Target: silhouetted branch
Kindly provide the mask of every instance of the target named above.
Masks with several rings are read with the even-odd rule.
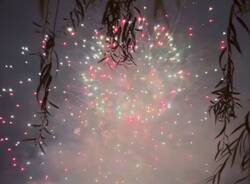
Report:
[[[84,19],[86,15],[86,12],[90,5],[95,3],[96,0],[73,0],[73,8],[69,13],[69,17],[63,19],[66,21],[66,26],[71,26],[76,30],[77,28]]]
[[[241,161],[241,167],[243,172],[250,170],[249,163],[249,146],[250,144],[249,139],[250,135],[249,126],[249,111],[245,118],[245,122],[239,126],[228,136],[228,131],[229,123],[237,117],[236,113],[236,109],[241,106],[239,96],[239,94],[234,87],[234,77],[235,67],[233,58],[234,50],[236,50],[239,54],[243,54],[238,39],[238,35],[235,24],[237,22],[250,35],[249,26],[244,22],[243,16],[250,3],[246,0],[233,0],[233,2],[230,10],[229,21],[227,29],[227,36],[226,40],[227,46],[221,52],[219,59],[219,66],[222,72],[222,78],[216,86],[216,90],[211,93],[216,95],[216,100],[211,101],[211,105],[208,112],[213,112],[215,117],[215,121],[222,123],[222,127],[219,133],[216,137],[219,141],[217,145],[217,152],[215,158],[215,160],[220,164],[216,170],[214,175],[208,178],[208,182],[210,182],[213,184],[219,184],[221,179],[222,174],[227,165],[229,165],[229,161],[231,161],[231,168],[235,163],[237,156]],[[246,180],[247,176],[242,177],[234,183],[242,182]]]
[[[107,38],[106,41],[106,46],[103,58],[99,61],[101,62],[103,61],[108,62],[110,61],[115,63],[115,65],[126,64],[135,64],[132,53],[135,52],[136,40],[136,31],[140,31],[141,17],[141,13],[139,9],[135,5],[135,0],[109,0],[106,5],[102,20],[102,26],[103,26],[102,30],[104,31]]]
[[[35,23],[34,24],[38,30],[37,32],[40,33],[43,38],[41,45],[41,52],[32,54],[38,56],[40,59],[40,67],[39,80],[39,84],[36,91],[36,97],[37,101],[40,105],[41,112],[39,113],[41,120],[39,124],[37,124],[31,126],[37,128],[39,133],[33,138],[28,138],[23,141],[33,141],[37,144],[44,153],[44,150],[43,146],[46,145],[45,139],[46,139],[45,134],[51,135],[50,131],[48,127],[49,123],[49,118],[50,114],[48,108],[49,104],[57,109],[59,107],[53,103],[49,99],[50,91],[51,91],[50,87],[52,83],[53,73],[53,67],[54,63],[58,69],[58,57],[55,49],[56,27],[58,16],[60,4],[60,0],[56,0],[56,7],[54,21],[51,29],[51,27],[49,14],[50,0],[46,1],[47,8],[41,11],[45,11],[44,18],[44,24],[42,25]]]
[[[248,172],[250,168],[250,151],[249,153],[250,145],[250,120],[249,122],[250,111],[246,114],[244,122],[242,123],[231,132],[230,137],[234,137],[234,139],[225,141],[225,140],[221,141],[221,139],[218,143],[217,148],[217,152],[214,159],[220,163],[216,170],[215,174],[213,176],[209,177],[207,181],[212,183],[215,184],[219,184],[221,179],[221,176],[223,172],[227,165],[228,166],[233,167],[237,159],[239,161],[243,176],[239,179],[234,182],[235,183],[243,182],[243,181],[247,180],[248,176]]]

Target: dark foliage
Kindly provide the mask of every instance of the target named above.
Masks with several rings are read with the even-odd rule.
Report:
[[[245,117],[245,119],[243,123],[242,123],[231,132],[230,137],[234,139],[228,139],[228,137],[222,141],[219,141],[217,145],[217,152],[215,156],[215,160],[219,162],[219,164],[214,175],[208,178],[207,181],[213,183],[213,184],[218,183],[216,184],[220,183],[222,174],[227,165],[228,166],[233,167],[237,160],[237,164],[239,162],[242,173],[243,176],[242,176],[237,180],[233,183],[238,183],[243,182],[249,179],[250,159],[250,148],[249,144],[250,138],[250,122],[249,120],[250,110]]]
[[[250,170],[249,163],[250,165],[249,154],[250,145],[249,116],[249,111],[245,118],[245,122],[238,127],[228,136],[228,132],[229,123],[236,118],[237,118],[236,111],[238,107],[241,107],[239,96],[240,93],[235,90],[234,85],[234,79],[235,67],[233,57],[234,51],[239,52],[237,53],[242,54],[241,47],[238,40],[238,34],[236,28],[236,21],[250,36],[250,31],[248,26],[245,22],[243,18],[244,14],[249,6],[249,2],[246,0],[233,0],[233,2],[230,10],[229,21],[227,29],[227,40],[226,38],[227,47],[221,51],[219,59],[219,66],[222,72],[222,78],[216,86],[216,90],[212,92],[216,96],[216,100],[211,101],[211,105],[208,112],[213,112],[215,118],[215,122],[222,123],[222,127],[219,133],[215,138],[219,139],[217,146],[217,152],[215,158],[216,161],[218,161],[219,165],[214,175],[207,180],[213,184],[220,184],[221,176],[224,170],[231,160],[231,168],[235,163],[237,156],[241,159],[241,163],[242,171]],[[250,175],[247,177],[242,177],[234,183],[244,182]]]
[[[102,29],[107,37],[106,45],[106,49],[103,57],[100,62],[106,61],[107,62],[111,61],[115,63],[115,65],[126,64],[135,64],[132,53],[135,51],[136,41],[136,32],[139,31],[138,24],[140,24],[140,19],[141,13],[139,9],[134,5],[135,0],[109,0],[106,5],[102,20],[102,24],[103,28]]]
[[[73,9],[69,12],[69,16],[66,18],[63,19],[66,21],[66,27],[71,26],[76,30],[78,26],[82,23],[85,17],[87,9],[88,9],[90,5],[95,3],[96,0],[75,0],[73,1],[74,5]]]
[[[51,132],[48,127],[49,123],[49,119],[50,113],[48,109],[49,105],[53,107],[58,109],[59,107],[49,100],[49,97],[51,89],[50,88],[52,83],[53,73],[53,65],[56,65],[57,69],[59,66],[58,61],[58,57],[57,53],[55,49],[56,29],[56,25],[59,11],[60,4],[60,0],[57,0],[56,5],[55,15],[53,24],[51,24],[49,13],[50,0],[45,1],[40,1],[41,13],[43,20],[43,25],[35,22],[33,23],[37,30],[36,32],[40,34],[42,38],[41,45],[41,49],[38,53],[34,53],[30,55],[37,55],[40,59],[40,75],[39,84],[36,91],[36,95],[37,101],[40,105],[40,112],[38,113],[41,119],[41,121],[37,124],[33,124],[32,127],[38,128],[38,132],[34,138],[23,139],[26,141],[34,141],[36,146],[37,144],[44,153],[44,147],[42,146],[46,145],[46,134],[51,136]]]

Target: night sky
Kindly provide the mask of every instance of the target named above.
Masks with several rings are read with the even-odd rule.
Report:
[[[105,184],[196,184],[204,183],[205,178],[211,175],[217,165],[213,159],[216,149],[215,137],[219,127],[215,126],[213,117],[209,116],[208,111],[209,101],[214,97],[210,94],[221,75],[218,66],[218,57],[226,37],[225,33],[227,24],[230,4],[228,0],[188,0],[180,12],[171,0],[165,4],[169,15],[172,31],[168,31],[162,19],[152,19],[152,5],[146,1],[140,1],[139,5],[145,15],[145,34],[141,35],[135,55],[136,66],[120,67],[113,69],[104,64],[98,62],[102,56],[103,36],[98,30],[100,24],[104,3],[98,2],[96,7],[90,9],[84,22],[76,32],[69,27],[66,31],[72,36],[60,37],[57,42],[57,49],[60,59],[60,67],[52,86],[51,99],[61,108],[58,110],[52,109],[52,116],[50,120],[50,126],[53,131],[53,136],[48,138],[48,147],[45,148],[46,154],[32,144],[21,142],[25,138],[31,137],[36,132],[30,125],[39,121],[37,114],[39,107],[36,101],[34,93],[38,84],[39,60],[30,54],[39,50],[40,38],[34,31],[33,21],[39,21],[38,7],[35,0],[0,0],[0,125],[0,184],[92,184],[96,183]],[[236,87],[242,94],[241,99],[244,106],[249,107],[246,102],[250,95],[249,78],[250,38],[240,27],[240,34],[239,38],[243,49],[243,56],[235,55],[236,65]],[[225,171],[222,184],[227,184],[238,176],[238,168]],[[67,15],[70,5],[63,1],[60,17]],[[59,22],[57,28],[62,27],[62,22]],[[249,14],[245,19],[250,23]],[[239,114],[244,114],[245,110],[241,110]]]

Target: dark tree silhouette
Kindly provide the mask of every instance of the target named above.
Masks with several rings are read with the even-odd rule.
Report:
[[[218,141],[215,161],[219,164],[213,175],[207,178],[207,182],[214,184],[219,184],[221,181],[221,177],[224,171],[227,166],[232,167],[239,164],[242,170],[240,178],[235,180],[235,183],[246,182],[250,183],[250,114],[250,109],[245,116],[245,120],[237,126],[229,124],[233,121],[236,122],[238,108],[242,107],[239,96],[241,95],[234,87],[234,74],[235,68],[233,56],[235,52],[242,54],[241,46],[238,40],[238,27],[242,27],[246,33],[250,35],[249,25],[245,22],[244,17],[250,10],[250,0],[232,0],[227,2],[232,4],[231,5],[228,21],[227,31],[226,48],[221,51],[219,58],[219,66],[222,72],[222,80],[218,82],[212,94],[217,98],[210,103],[209,112],[215,116],[215,122],[223,125],[216,138]],[[40,57],[40,78],[36,94],[37,100],[40,106],[40,111],[41,120],[40,124],[34,124],[33,127],[37,128],[38,132],[37,137],[26,139],[23,141],[32,141],[44,152],[44,145],[46,145],[46,134],[52,135],[48,127],[50,113],[48,107],[51,106],[58,109],[59,107],[50,100],[50,89],[52,81],[58,67],[58,55],[55,49],[57,39],[61,33],[67,34],[65,28],[70,26],[76,29],[83,21],[90,6],[95,4],[96,0],[70,0],[73,8],[64,19],[65,25],[62,30],[57,30],[58,13],[61,8],[60,0],[56,0],[56,6],[49,0],[38,0],[40,15],[42,19],[42,23],[33,23],[41,37],[42,46],[40,52],[32,54]],[[107,0],[101,22],[101,29],[106,35],[108,39],[107,43],[107,47],[102,58],[99,62],[112,62],[115,66],[124,65],[137,64],[132,55],[135,51],[137,33],[141,23],[139,18],[141,15],[140,7],[136,5],[137,0]],[[154,13],[153,17],[159,14],[165,17],[164,0],[154,0]],[[186,0],[176,0],[177,6],[181,7]],[[231,132],[229,132],[231,126],[236,128]],[[54,14],[49,14],[50,10]]]
[[[235,120],[237,117],[237,109],[242,106],[240,102],[239,93],[235,88],[234,81],[234,77],[235,67],[233,57],[235,51],[242,55],[242,50],[238,38],[237,25],[236,23],[244,29],[249,36],[250,34],[250,30],[248,26],[244,20],[244,16],[249,10],[249,1],[245,0],[233,0],[232,4],[230,9],[229,18],[227,29],[227,37],[226,42],[227,46],[222,50],[219,59],[219,66],[222,72],[222,80],[220,80],[216,86],[216,90],[212,92],[216,97],[216,100],[211,101],[211,106],[209,107],[209,111],[214,113],[215,121],[216,122],[222,123],[222,127],[219,133],[215,138],[219,140],[217,144],[217,152],[215,156],[215,159],[219,164],[214,175],[208,178],[208,181],[212,182],[212,184],[219,184],[221,179],[222,174],[227,165],[234,166],[236,162],[236,160],[240,160],[240,166],[242,170],[242,175],[235,183],[245,182],[247,179],[250,184],[250,124],[249,120],[250,110],[246,113],[244,122],[234,128],[231,133],[228,132],[231,126],[230,124],[231,120]]]

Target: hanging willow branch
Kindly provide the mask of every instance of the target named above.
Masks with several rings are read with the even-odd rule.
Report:
[[[221,177],[223,172],[227,165],[228,166],[233,167],[235,164],[236,160],[238,161],[239,159],[240,166],[242,173],[243,176],[234,182],[235,184],[238,183],[245,181],[249,179],[250,161],[250,120],[249,122],[250,110],[245,117],[245,119],[243,123],[242,123],[232,131],[230,135],[232,137],[236,137],[232,140],[228,140],[228,142],[221,142],[220,140],[217,146],[217,152],[214,159],[220,163],[216,170],[215,174],[207,179],[207,181],[213,183],[213,184],[218,183],[216,184],[220,183]]]
[[[66,18],[63,19],[66,21],[66,25],[67,27],[70,26],[71,28],[71,26],[76,30],[78,26],[79,28],[80,23],[82,23],[86,15],[86,12],[90,5],[95,3],[96,0],[73,0],[73,9],[69,12],[69,16]]]
[[[245,122],[238,127],[229,135],[227,134],[230,121],[237,117],[236,113],[236,109],[241,106],[239,96],[239,94],[234,87],[234,75],[235,67],[233,59],[233,55],[235,50],[240,54],[243,54],[239,43],[238,38],[237,32],[235,24],[237,22],[250,36],[250,30],[248,26],[245,22],[243,18],[245,11],[249,5],[247,0],[233,0],[233,2],[230,11],[229,21],[227,29],[227,36],[226,40],[227,46],[226,48],[222,50],[219,59],[219,66],[222,72],[222,78],[216,86],[216,90],[211,93],[216,95],[216,100],[212,101],[209,110],[210,114],[212,111],[215,117],[215,122],[219,122],[222,123],[222,127],[216,138],[219,139],[217,146],[217,152],[215,158],[215,160],[220,163],[214,175],[208,178],[208,182],[210,182],[213,184],[219,184],[221,180],[221,176],[226,167],[231,160],[231,167],[235,165],[235,161],[238,156],[241,161],[241,165],[244,172],[248,168],[250,172],[249,161],[249,148],[250,142],[249,135],[250,137],[249,124],[249,113],[246,114]],[[250,175],[248,172],[248,176],[245,176],[236,181],[235,183],[244,182]],[[230,139],[235,138],[232,140]]]
[[[40,147],[41,151],[45,153],[44,146],[46,143],[46,135],[52,135],[48,127],[49,125],[49,116],[51,116],[48,107],[50,106],[59,109],[59,107],[51,101],[49,97],[51,92],[51,85],[53,81],[53,76],[56,71],[54,68],[58,69],[59,65],[59,60],[58,55],[55,49],[56,43],[56,38],[60,35],[57,35],[56,28],[60,6],[60,0],[56,0],[56,6],[54,11],[54,15],[53,24],[51,24],[50,10],[51,4],[51,0],[39,0],[39,8],[42,19],[44,23],[40,24],[36,22],[33,23],[36,28],[36,32],[42,36],[41,48],[40,52],[31,54],[40,57],[40,63],[39,84],[36,91],[36,98],[40,106],[40,110],[39,114],[41,121],[37,124],[30,125],[38,129],[38,133],[35,137],[31,138],[24,139],[24,141],[31,141]],[[96,0],[74,0],[74,6],[73,10],[69,14],[69,18],[64,18],[67,22],[66,26],[71,26],[76,29],[80,24],[83,20],[85,16],[85,12],[91,3],[92,3]]]
[[[104,31],[107,38],[106,43],[106,49],[103,58],[98,62],[103,62],[103,61],[107,62],[111,61],[115,63],[115,65],[126,64],[135,64],[132,53],[135,52],[136,40],[136,32],[141,30],[139,27],[141,14],[140,10],[134,5],[135,0],[109,0],[106,5],[102,20],[102,26],[103,26],[102,30]]]
[[[50,89],[52,81],[53,75],[53,65],[56,64],[56,68],[60,67],[59,66],[58,61],[58,57],[57,53],[55,49],[56,27],[59,10],[60,4],[60,0],[56,0],[56,7],[54,21],[51,27],[49,14],[50,0],[46,1],[43,1],[43,5],[41,10],[43,17],[44,24],[42,25],[35,22],[33,23],[37,30],[36,32],[40,34],[43,38],[41,44],[41,49],[39,53],[35,53],[30,55],[37,55],[40,59],[40,67],[39,80],[39,84],[36,91],[36,97],[37,101],[40,105],[40,112],[38,113],[41,119],[41,121],[37,124],[30,125],[38,129],[38,134],[33,138],[24,139],[24,141],[34,141],[35,145],[39,145],[40,149],[44,152],[43,146],[46,145],[46,139],[45,134],[51,135],[51,132],[48,127],[49,123],[49,119],[50,113],[48,109],[49,105],[55,108],[60,108],[49,100],[49,96],[51,89]]]

